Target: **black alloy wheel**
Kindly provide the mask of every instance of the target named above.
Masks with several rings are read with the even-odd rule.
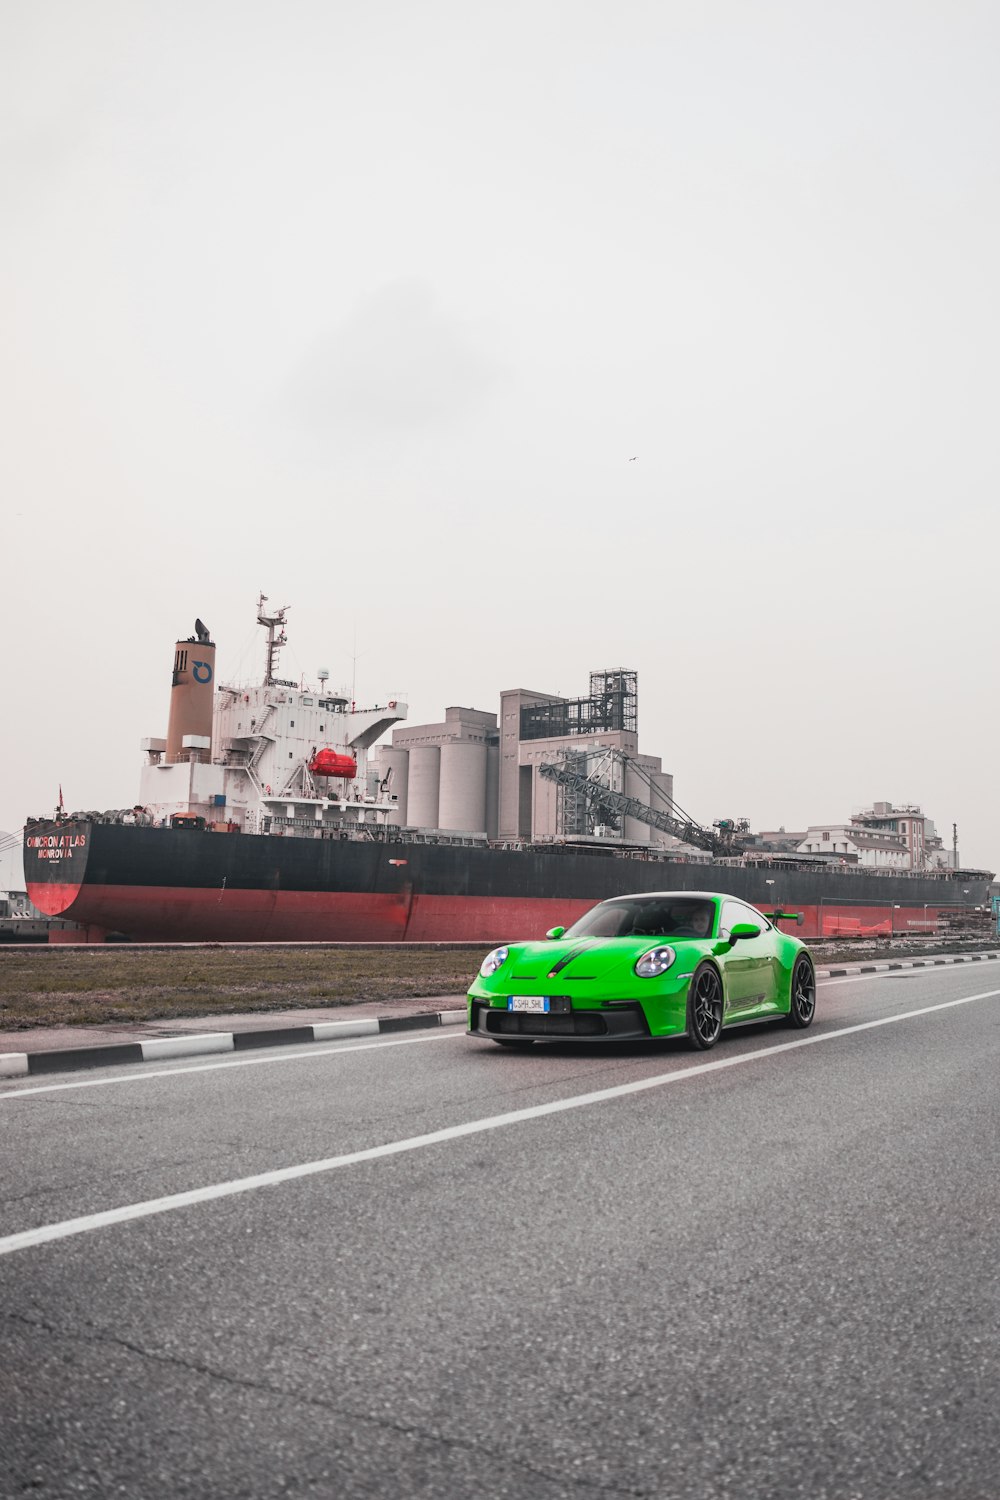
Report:
[[[790,998],[790,1008],[787,1019],[789,1024],[798,1029],[805,1029],[811,1024],[815,1013],[816,987],[815,974],[811,960],[804,953],[796,959],[791,981]]]
[[[687,1011],[687,1033],[690,1044],[697,1050],[709,1050],[718,1040],[722,1029],[723,1007],[723,990],[720,975],[713,965],[704,962],[696,971],[689,986]]]

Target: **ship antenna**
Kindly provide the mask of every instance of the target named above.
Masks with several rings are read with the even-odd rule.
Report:
[[[270,614],[265,613],[264,607],[269,597],[261,593],[259,597],[257,622],[267,628],[268,632],[264,686],[269,687],[276,685],[275,673],[279,649],[287,643],[287,637],[284,629],[285,617],[289,606],[283,606]]]
[[[352,677],[351,698],[351,705],[352,713],[355,709],[356,695],[357,663],[359,658],[359,654],[357,650],[357,626],[355,621],[353,633]]]

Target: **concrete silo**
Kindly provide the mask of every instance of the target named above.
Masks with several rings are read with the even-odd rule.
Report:
[[[498,838],[500,768],[500,749],[498,744],[487,745],[486,780],[486,831],[489,838],[493,840]]]
[[[655,810],[670,814],[674,812],[672,799],[673,795],[673,774],[659,771],[651,774],[652,786],[650,804]]]
[[[486,808],[487,758],[487,744],[464,741],[455,741],[442,744],[440,750],[439,826],[444,830],[464,831],[485,833],[487,828]]]
[[[439,824],[439,796],[441,751],[439,746],[410,746],[409,753],[407,816],[408,826],[419,828],[438,828]]]
[[[626,795],[648,806],[650,802],[650,778],[648,773],[640,769],[631,762],[626,763],[623,790]],[[649,824],[630,817],[624,817],[622,832],[624,838],[631,842],[646,844],[651,842],[651,829]]]
[[[380,784],[388,795],[393,796],[397,799],[397,814],[392,820],[403,826],[407,825],[408,815],[409,750],[383,745],[378,747],[375,756]]]
[[[673,806],[673,775],[665,772],[654,772],[651,777],[652,785],[650,796],[650,805],[656,811],[674,816],[679,816]],[[653,843],[658,847],[669,846],[670,835],[658,830],[653,830]]]

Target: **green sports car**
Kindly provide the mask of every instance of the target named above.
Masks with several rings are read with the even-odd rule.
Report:
[[[775,924],[802,919],[780,911],[765,914],[726,894],[696,892],[623,895],[598,904],[568,929],[552,928],[545,941],[503,945],[487,955],[468,994],[468,1032],[504,1045],[526,1045],[542,1039],[608,1039],[625,1041],[685,1035],[697,1050],[713,1047],[725,1027],[776,1017],[797,1028],[809,1027],[815,1013],[815,967],[806,945]]]

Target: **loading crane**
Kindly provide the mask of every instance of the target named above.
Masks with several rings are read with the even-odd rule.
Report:
[[[750,830],[746,819],[720,819],[709,829],[698,823],[671,801],[668,810],[661,810],[613,788],[598,777],[604,767],[616,764],[627,765],[644,780],[651,781],[643,767],[621,751],[608,750],[594,774],[587,775],[564,764],[540,763],[538,769],[541,775],[557,783],[569,798],[577,802],[582,798],[591,809],[600,809],[619,817],[629,817],[665,832],[688,844],[722,857],[738,855],[747,843],[741,836]],[[666,797],[661,788],[655,787],[656,795]]]

